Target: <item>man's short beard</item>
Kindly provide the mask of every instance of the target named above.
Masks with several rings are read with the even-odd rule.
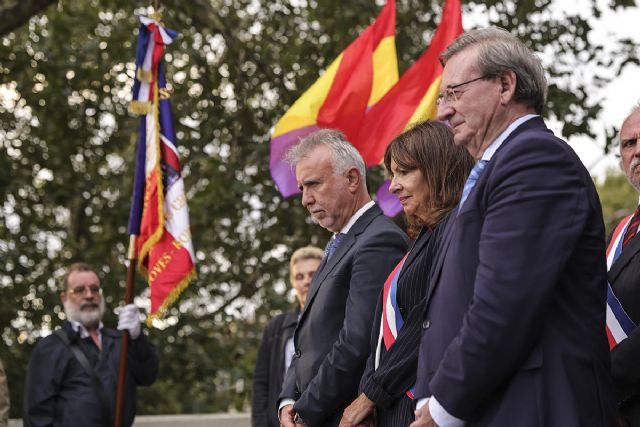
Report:
[[[85,302],[79,305],[79,306],[68,300],[63,303],[66,317],[70,321],[75,321],[80,323],[86,328],[97,328],[99,325],[106,310],[105,300],[101,298],[97,308],[92,310],[88,309],[83,310],[80,308],[88,303]]]
[[[630,184],[640,193],[640,177],[636,176],[635,175],[634,171],[639,164],[640,166],[640,158],[634,157],[630,163],[628,169],[625,170],[621,159],[620,164],[621,168],[624,172]]]

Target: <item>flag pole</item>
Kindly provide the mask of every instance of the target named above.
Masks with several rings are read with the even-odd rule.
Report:
[[[119,364],[119,371],[117,387],[115,411],[114,423],[114,427],[121,427],[122,412],[126,374],[129,334],[128,330],[123,330],[121,338],[121,348]],[[136,263],[136,252],[135,248],[136,242],[136,236],[130,234],[128,255],[127,278],[126,289],[124,301],[125,305],[133,303],[133,297]]]

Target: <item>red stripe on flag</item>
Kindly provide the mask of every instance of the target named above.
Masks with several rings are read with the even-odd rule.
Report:
[[[139,238],[136,239],[137,253],[141,252],[142,248],[145,244],[157,230],[160,224],[160,216],[159,207],[157,174],[154,170],[149,176],[146,181],[144,196],[144,202],[141,221]]]
[[[356,137],[363,117],[366,111],[373,84],[373,52],[384,37],[395,34],[395,1],[389,0],[374,23],[369,26],[356,40],[345,49],[333,82],[328,94],[317,116],[317,123],[320,127],[338,129],[345,133],[347,139],[352,140]]]
[[[175,152],[164,142],[161,142],[161,146],[162,158],[165,163],[170,166],[176,171],[180,171],[180,164],[179,159]]]
[[[151,313],[155,313],[180,282],[193,270],[194,266],[190,254],[186,248],[178,241],[165,229],[161,239],[150,249],[148,260],[148,278],[151,291]]]
[[[402,76],[395,86],[374,106],[370,110],[362,122],[362,126],[357,138],[353,141],[355,146],[361,153],[367,165],[375,165],[380,163],[387,145],[394,138],[404,131],[414,113],[430,87],[442,73],[442,68],[438,57],[455,38],[463,32],[461,15],[460,0],[446,0],[442,18],[429,47],[423,54]]]

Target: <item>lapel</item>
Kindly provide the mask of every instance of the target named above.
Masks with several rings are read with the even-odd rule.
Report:
[[[447,251],[448,251],[457,222],[456,219],[458,215],[458,207],[455,207],[449,215],[440,246],[437,251],[436,259],[434,265],[430,280],[431,285],[428,290],[426,302],[428,304],[430,298],[438,283],[442,270]],[[486,169],[478,180],[467,200],[468,201],[476,188],[480,188],[488,178],[495,163],[494,159],[500,156],[500,152],[512,141],[522,133],[529,130],[547,131],[550,132],[546,126],[542,118],[540,116],[529,119],[516,128],[505,140],[492,157],[491,161],[487,164]],[[460,214],[461,214],[465,206],[470,210],[469,206],[466,202]]]
[[[613,264],[607,275],[609,283],[613,283],[624,268],[629,262],[640,250],[640,233],[637,233],[631,240],[627,247],[623,249],[619,257]]]
[[[363,232],[374,219],[383,213],[376,204],[366,211],[353,225],[339,246],[332,255],[328,261],[325,256],[312,280],[308,296],[300,319],[300,324],[311,306],[320,286],[329,274],[357,241],[357,237]]]
[[[409,266],[414,262],[422,250],[426,247],[427,243],[431,240],[432,232],[425,227],[421,231],[417,239],[413,243],[411,247],[408,252],[407,258],[405,261],[400,273],[399,278],[407,271]]]
[[[448,216],[447,219],[440,246],[437,250],[437,254],[435,260],[429,280],[430,285],[427,292],[425,307],[427,307],[432,294],[436,287],[441,274],[446,253],[450,245],[455,228],[457,213],[457,208],[454,208]]]
[[[293,311],[288,312],[285,317],[282,324],[281,329],[284,330],[293,327],[297,324],[298,318],[299,310],[298,308]]]

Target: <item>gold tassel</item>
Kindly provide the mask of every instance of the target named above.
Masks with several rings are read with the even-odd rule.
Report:
[[[151,71],[140,68],[138,68],[137,73],[137,79],[141,82],[147,83],[151,83],[152,79],[153,79],[153,75]]]
[[[135,100],[130,102],[129,107],[129,111],[134,114],[139,115],[145,115],[149,113],[151,108],[151,103],[149,102]]]
[[[170,94],[168,90],[165,88],[160,88],[159,91],[159,99],[164,100],[168,99],[170,98]]]

